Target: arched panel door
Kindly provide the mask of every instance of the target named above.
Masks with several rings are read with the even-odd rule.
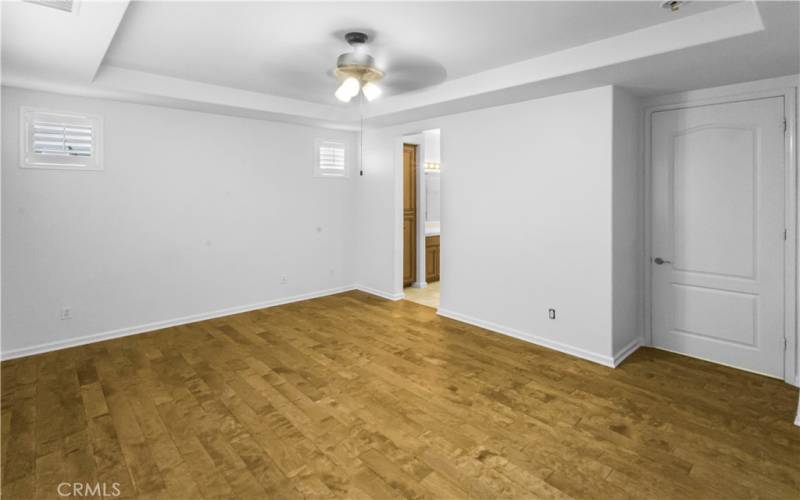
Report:
[[[784,160],[783,97],[776,97],[658,112],[652,113],[652,224],[653,342],[655,346],[777,377],[783,377],[784,343],[783,322],[784,228]]]

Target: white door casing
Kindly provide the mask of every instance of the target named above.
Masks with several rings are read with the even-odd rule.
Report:
[[[651,214],[652,326],[654,346],[780,378],[784,376],[784,241],[785,219],[784,97],[771,97],[653,112],[651,116]],[[653,261],[656,257],[665,260],[660,265]]]

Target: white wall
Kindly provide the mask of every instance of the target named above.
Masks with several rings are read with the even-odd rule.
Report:
[[[605,87],[369,131],[366,140],[367,175],[358,187],[358,282],[391,295],[401,291],[400,244],[401,138],[405,133],[441,127],[441,205],[442,218],[441,273],[442,277],[441,312],[607,363],[612,359],[612,87]],[[557,309],[557,320],[548,320],[547,308]]]
[[[132,330],[142,327],[348,286],[353,284],[354,198],[357,164],[350,179],[312,178],[313,146],[317,136],[345,140],[355,154],[355,135],[351,133],[148,106],[3,88],[2,95],[2,304],[2,351],[5,357],[45,344],[68,344],[79,337]],[[19,106],[30,106],[103,115],[105,171],[91,172],[19,169]],[[60,320],[63,306],[72,308],[73,319]],[[279,284],[285,274],[289,284]]]
[[[441,162],[440,153],[440,130],[428,130],[423,132],[423,137],[424,135],[426,149],[425,153],[424,162],[430,162],[439,163]]]
[[[439,222],[441,217],[440,188],[440,179],[439,172],[423,172],[423,176],[425,181],[424,186],[425,209],[423,213],[426,221],[432,221]],[[425,147],[424,163],[432,162],[437,163],[441,163],[440,154],[440,129],[423,131]]]
[[[644,178],[640,150],[642,144],[643,114],[640,101],[621,89],[615,87],[613,97],[613,292],[613,352],[617,355],[632,344],[641,340],[643,334],[644,278],[643,260],[644,256]]]

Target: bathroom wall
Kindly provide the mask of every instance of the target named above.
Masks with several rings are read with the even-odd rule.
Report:
[[[441,201],[440,178],[440,171],[430,170],[425,170],[426,211],[425,216],[427,222],[440,222],[441,218]],[[441,164],[440,145],[440,129],[425,130],[422,134],[424,138],[425,148],[424,164]]]
[[[441,218],[441,181],[440,172],[429,171],[425,173],[426,209],[425,217],[426,222],[440,222]]]

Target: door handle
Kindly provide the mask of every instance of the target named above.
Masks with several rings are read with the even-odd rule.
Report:
[[[672,262],[668,260],[665,260],[659,257],[657,257],[654,259],[654,263],[658,265],[667,264],[671,264]]]

